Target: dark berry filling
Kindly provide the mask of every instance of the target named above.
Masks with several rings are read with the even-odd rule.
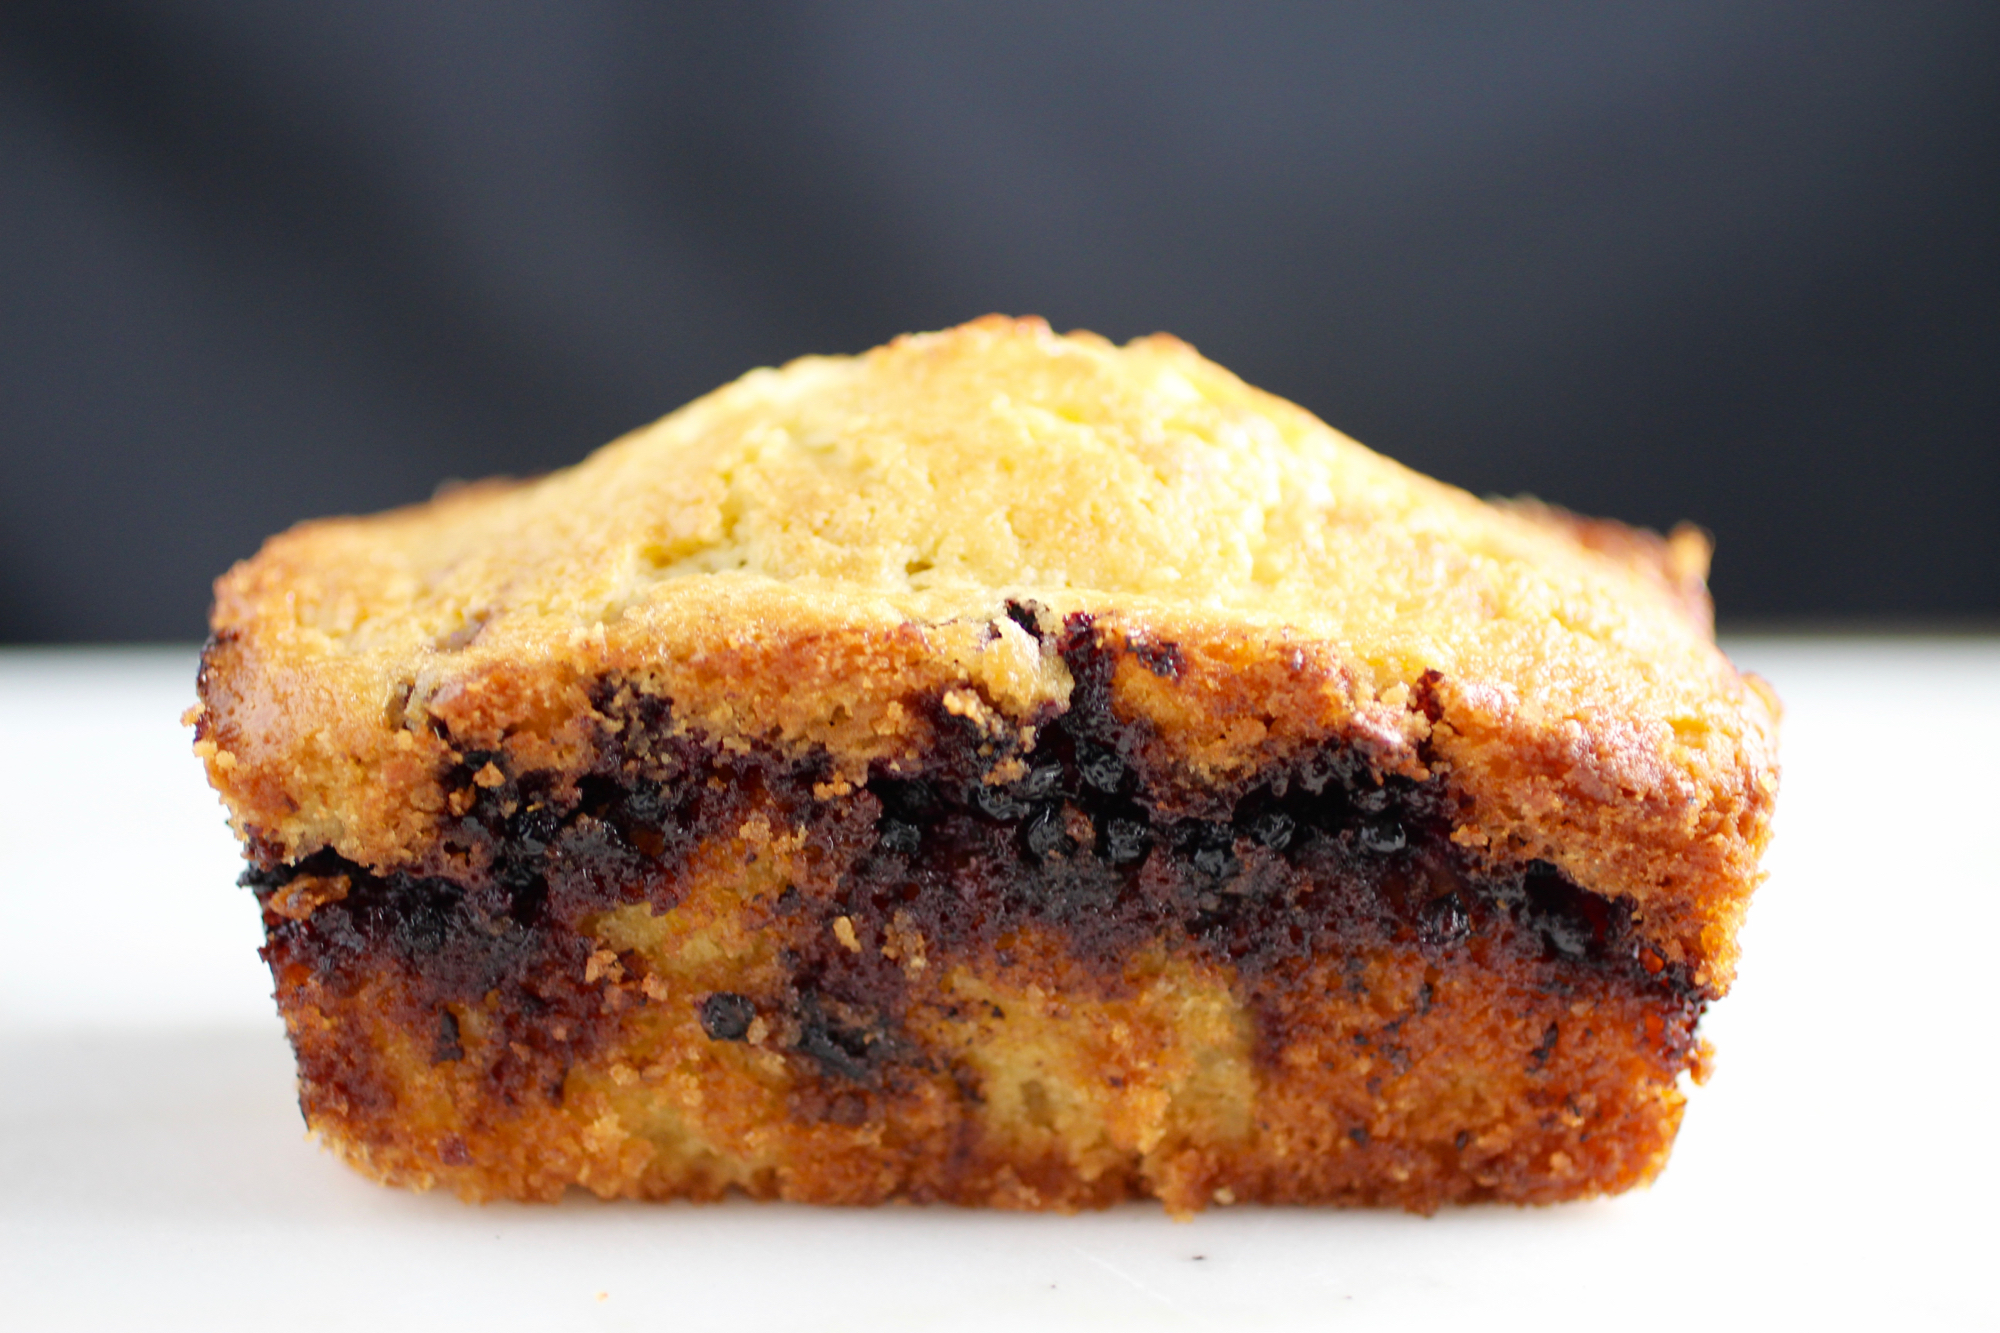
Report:
[[[745,1041],[756,1016],[755,1003],[744,995],[728,992],[715,992],[704,999],[699,1009],[700,1022],[709,1039],[720,1041]]]
[[[445,786],[472,795],[424,872],[373,873],[326,853],[245,876],[263,899],[298,874],[346,875],[349,893],[300,921],[267,915],[273,969],[302,963],[335,989],[354,987],[385,958],[404,971],[436,1037],[437,1059],[459,1059],[460,1030],[446,1007],[500,992],[503,1035],[530,1053],[513,1078],[554,1080],[608,1028],[597,984],[587,980],[588,918],[633,901],[670,912],[680,891],[676,867],[706,839],[735,830],[755,806],[803,825],[813,867],[764,906],[791,978],[779,995],[710,994],[698,1007],[701,1026],[713,1041],[744,1041],[759,1012],[781,1019],[793,1052],[828,1076],[860,1083],[880,1078],[906,1048],[896,1034],[909,982],[878,946],[889,921],[920,932],[933,954],[998,957],[1024,926],[1058,932],[1076,961],[1112,979],[1134,951],[1161,942],[1226,962],[1247,988],[1319,960],[1399,945],[1442,960],[1463,949],[1503,949],[1558,992],[1582,969],[1610,974],[1694,1018],[1708,997],[1682,969],[1641,954],[1628,904],[1587,892],[1545,862],[1493,866],[1452,842],[1453,799],[1442,775],[1421,782],[1373,771],[1361,749],[1336,737],[1232,792],[1194,794],[1144,767],[1144,735],[1112,713],[1108,683],[1119,651],[1164,677],[1183,669],[1173,644],[1117,647],[1077,616],[1057,644],[1077,682],[1069,710],[1041,724],[1032,752],[1007,754],[931,700],[939,740],[918,768],[881,769],[844,801],[816,799],[831,763],[725,750],[670,735],[668,704],[610,680],[598,690],[601,764],[562,802],[550,774],[508,774],[492,788],[470,780],[501,754],[467,752]],[[844,947],[829,926],[841,916],[871,947]]]

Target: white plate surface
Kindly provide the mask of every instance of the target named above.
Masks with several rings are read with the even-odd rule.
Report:
[[[1860,1322],[1934,1328],[2000,1328],[1992,1263],[2000,1041],[1991,1015],[2000,888],[1991,847],[2000,828],[2000,642],[1754,640],[1731,645],[1739,661],[1773,679],[1788,705],[1779,839],[1745,935],[1740,983],[1705,1023],[1721,1054],[1713,1081],[1695,1093],[1673,1164],[1655,1188],[1601,1203],[1536,1210],[1475,1208],[1433,1217],[1239,1207],[1178,1224],[1145,1207],[1067,1219],[906,1208],[843,1212],[757,1205],[486,1207],[385,1190],[354,1177],[303,1138],[248,893],[232,888],[236,853],[175,720],[191,694],[191,652],[0,653],[0,1281],[0,1328],[814,1329],[1423,1328],[1786,1326]]]

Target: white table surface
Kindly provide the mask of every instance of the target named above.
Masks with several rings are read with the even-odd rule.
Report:
[[[484,1206],[384,1189],[352,1175],[303,1137],[249,893],[235,888],[236,852],[176,720],[191,695],[192,651],[0,652],[0,1328],[597,1328],[706,1329],[1426,1328],[1787,1326],[2000,1327],[1994,1200],[2000,1196],[2000,1026],[1992,1018],[2000,881],[1991,845],[2000,830],[2000,640],[1761,640],[1732,643],[1737,660],[1772,679],[1788,704],[1779,836],[1745,934],[1740,983],[1705,1023],[1721,1052],[1715,1078],[1695,1093],[1672,1165],[1655,1187],[1613,1200],[1529,1211],[1485,1206],[1422,1219],[1382,1213],[1236,1208],[1176,1224],[1148,1206],[1068,1218],[909,1208],[841,1212],[759,1204]]]

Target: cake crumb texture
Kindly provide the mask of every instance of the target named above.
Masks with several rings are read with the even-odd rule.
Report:
[[[944,333],[906,337],[857,358],[814,357],[752,373],[564,471],[531,483],[482,483],[389,515],[308,523],[280,536],[220,580],[203,689],[209,772],[247,838],[284,860],[325,848],[378,868],[407,861],[434,838],[446,805],[435,776],[457,744],[506,750],[522,767],[581,767],[590,680],[643,675],[691,730],[836,755],[847,774],[923,747],[929,727],[903,700],[956,687],[1004,726],[1064,701],[1071,682],[1002,613],[1007,600],[1116,615],[1137,637],[1172,642],[1218,676],[1202,705],[1137,689],[1127,698],[1199,767],[1256,763],[1280,720],[1233,696],[1226,674],[1256,657],[1313,681],[1309,710],[1326,720],[1370,717],[1449,762],[1473,804],[1465,835],[1552,859],[1593,885],[1656,906],[1678,939],[1725,976],[1775,794],[1775,709],[1712,647],[1705,592],[1706,544],[1689,531],[1668,541],[1535,506],[1492,506],[1389,461],[1162,335],[1116,347],[1090,334],[1056,335],[1039,321],[990,317]],[[1435,672],[1436,726],[1403,702]]]
[[[1228,1201],[1396,1204],[1583,1198],[1649,1180],[1667,1160],[1689,1078],[1708,1068],[1697,1020],[1727,990],[1776,795],[1776,697],[1715,649],[1701,533],[1650,534],[1525,500],[1491,504],[1408,471],[1160,335],[1126,344],[996,316],[868,351],[757,371],[543,479],[464,485],[406,510],[301,524],[222,577],[193,711],[197,750],[243,841],[312,1131],[380,1179],[485,1198],[721,1196],[1069,1209],[1153,1196],[1177,1214]]]

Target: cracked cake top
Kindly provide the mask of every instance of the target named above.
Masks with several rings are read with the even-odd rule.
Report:
[[[279,535],[220,579],[201,685],[198,745],[252,853],[275,862],[326,848],[376,868],[418,861],[455,806],[447,775],[475,750],[512,770],[574,776],[600,760],[606,680],[671,701],[671,727],[714,743],[827,761],[829,800],[876,766],[913,762],[946,716],[988,729],[999,747],[1031,752],[1036,721],[1065,706],[1075,684],[1053,643],[1078,614],[1123,651],[1112,699],[1185,780],[1226,790],[1288,754],[1332,740],[1362,746],[1379,772],[1445,772],[1465,811],[1453,838],[1501,859],[1548,859],[1592,891],[1631,898],[1660,946],[1726,980],[1775,791],[1775,700],[1712,646],[1701,536],[1657,537],[1535,505],[1491,505],[1387,460],[1162,335],[1118,347],[1090,334],[1054,335],[1043,322],[990,317],[946,332],[902,338],[858,357],[811,357],[751,374],[537,481],[479,483],[385,515],[312,521]]]

